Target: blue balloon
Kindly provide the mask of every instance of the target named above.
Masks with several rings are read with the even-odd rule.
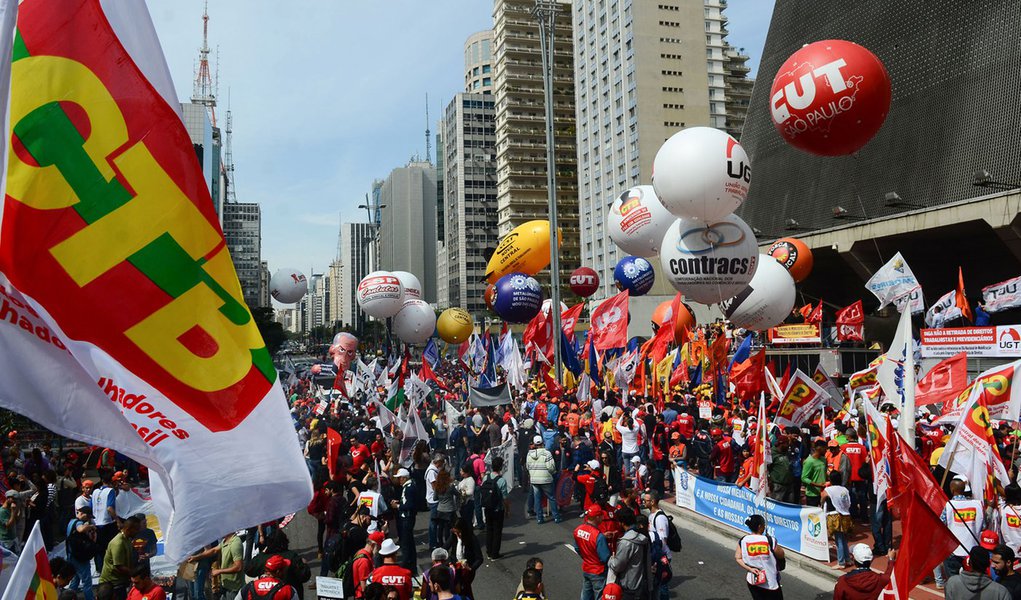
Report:
[[[493,301],[493,309],[501,318],[510,323],[526,323],[536,316],[541,308],[543,297],[541,287],[537,280],[523,273],[516,272],[505,275],[495,283],[495,297]]]
[[[627,256],[618,262],[614,271],[614,279],[620,289],[629,291],[631,296],[641,296],[647,293],[653,286],[655,279],[655,274],[651,262],[641,257]]]

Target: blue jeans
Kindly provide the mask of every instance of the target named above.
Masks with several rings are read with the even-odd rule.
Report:
[[[839,564],[846,565],[850,563],[849,551],[846,533],[834,533],[834,539],[836,546],[837,561]]]
[[[484,520],[481,499],[481,489],[479,485],[476,485],[474,492],[474,509],[476,526],[481,529],[484,528]]]
[[[545,496],[554,520],[558,522],[562,520],[555,497],[554,486],[552,482],[544,484],[532,484],[532,489],[534,496],[534,506],[538,523],[544,523],[544,518],[541,504],[543,496]]]
[[[91,561],[80,561],[69,557],[68,562],[72,565],[75,570],[76,574],[68,586],[68,589],[76,591],[81,587],[85,600],[94,600],[92,577],[92,566]]]
[[[874,540],[874,550],[885,551],[889,550],[892,543],[892,516],[885,502],[882,502],[877,504],[875,513],[871,523],[871,527]]]
[[[580,600],[601,600],[606,581],[606,573],[600,574],[583,573],[583,582]]]
[[[430,519],[428,529],[428,538],[430,550],[437,548],[439,543],[438,538],[438,524],[437,520],[438,512],[438,503],[429,503]]]
[[[635,466],[631,459],[636,456],[638,456],[638,453],[623,453],[622,451],[621,457],[624,462],[625,469],[628,475],[633,475],[636,467]]]

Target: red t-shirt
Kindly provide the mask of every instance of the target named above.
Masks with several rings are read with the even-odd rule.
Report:
[[[595,527],[586,523],[584,523],[576,528],[573,535],[581,556],[583,563],[582,565],[584,573],[599,575],[603,574],[606,570],[606,565],[599,559],[597,547],[598,539],[601,532]]]
[[[261,578],[255,580],[248,584],[251,587],[242,588],[242,600],[248,600],[249,597],[253,600],[294,600],[297,596],[294,588],[286,584],[281,585],[277,592],[270,598],[268,594],[273,588],[281,583],[279,579],[266,575]],[[128,600],[137,600],[129,595]]]
[[[859,471],[868,459],[868,450],[861,444],[856,442],[852,443],[850,442],[843,445],[841,448],[842,453],[847,457],[850,464],[850,482],[859,482],[863,481],[862,477],[859,475]]]
[[[371,556],[363,548],[356,553],[356,558],[352,564],[352,578],[355,584],[355,598],[362,598],[364,594],[363,583],[368,579],[374,568],[374,564]]]
[[[732,441],[730,437],[724,435],[720,441],[715,444],[715,450],[717,465],[721,474],[728,475],[734,473],[734,460],[732,447]]]
[[[400,596],[400,600],[411,600],[412,594],[412,573],[407,569],[395,564],[384,564],[371,572],[370,581],[374,583],[378,582],[385,586],[391,586],[398,590]]]
[[[166,598],[165,592],[161,586],[153,585],[149,590],[143,593],[133,586],[130,590],[127,596],[128,600],[165,600]]]
[[[677,429],[689,442],[694,435],[695,419],[691,416],[679,415],[676,419]]]
[[[368,460],[370,451],[368,447],[363,444],[358,443],[351,446],[350,451],[350,455],[352,459],[352,466],[350,470],[353,473],[358,471],[364,463]]]

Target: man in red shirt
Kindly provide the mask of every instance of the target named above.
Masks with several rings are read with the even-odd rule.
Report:
[[[294,588],[283,581],[284,575],[291,561],[278,555],[273,555],[265,561],[265,575],[245,585],[239,592],[237,597],[241,600],[297,600],[298,596]]]
[[[352,462],[352,465],[349,471],[352,475],[358,473],[362,466],[370,457],[370,448],[356,439],[354,439],[350,448],[350,454]]]
[[[851,494],[851,514],[865,522],[869,522],[868,497],[870,484],[862,475],[862,468],[868,463],[868,449],[858,441],[857,432],[852,428],[848,428],[845,434],[847,441],[841,448],[841,452],[847,459],[847,468],[843,475]]]
[[[383,564],[372,571],[369,577],[369,583],[380,583],[385,586],[393,586],[398,592],[401,600],[412,600],[412,574],[410,570],[400,566],[397,562],[397,554],[401,547],[389,539],[385,539],[377,553],[383,558]]]
[[[585,521],[574,530],[575,546],[582,560],[583,578],[581,600],[600,600],[605,584],[606,576],[606,564],[610,556],[610,551],[606,538],[599,529],[604,517],[604,511],[597,505],[585,511]]]
[[[711,432],[711,436],[714,442],[714,445],[710,455],[710,462],[715,466],[715,480],[720,481],[734,483],[736,479],[735,464],[732,439],[728,436],[719,428],[714,428]]]
[[[675,422],[677,431],[680,432],[686,442],[690,442],[695,432],[695,419],[686,412],[682,412],[676,419]]]
[[[166,596],[162,587],[154,584],[151,578],[150,570],[148,566],[143,564],[135,568],[130,577],[132,583],[132,587],[127,596],[128,600],[165,600]]]
[[[364,597],[364,588],[374,568],[374,555],[385,540],[385,534],[381,531],[376,531],[369,534],[365,547],[356,552],[351,566],[355,598],[360,598]]]

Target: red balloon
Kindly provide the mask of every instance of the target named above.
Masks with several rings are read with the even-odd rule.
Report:
[[[592,295],[599,288],[599,276],[593,269],[586,267],[581,267],[572,272],[570,279],[570,288],[576,295],[586,298]]]
[[[496,288],[494,284],[488,284],[484,292],[484,300],[487,306],[490,310],[494,310],[493,303],[495,299],[496,293]]]
[[[774,125],[782,137],[794,147],[816,155],[835,156],[851,154],[865,145],[879,130],[888,114],[891,98],[891,86],[888,74],[881,61],[867,49],[851,42],[840,40],[824,40],[804,46],[788,58],[774,78],[770,94],[770,108]]]

